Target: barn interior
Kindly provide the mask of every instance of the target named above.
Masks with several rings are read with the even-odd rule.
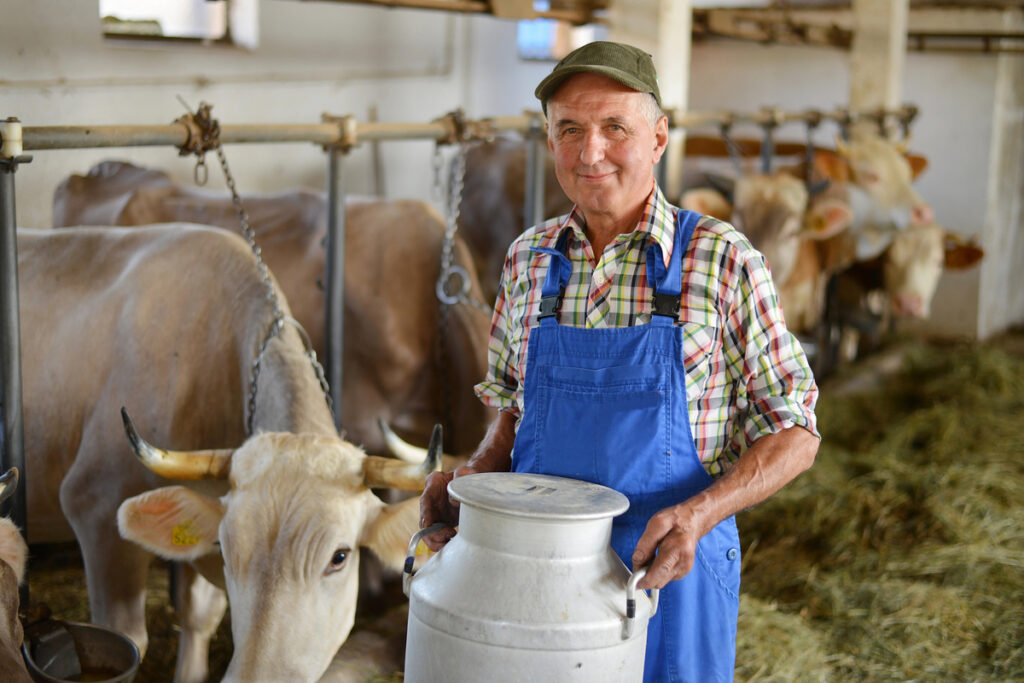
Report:
[[[596,39],[634,43],[654,55],[666,108],[677,122],[659,177],[673,202],[683,195],[693,168],[731,168],[725,145],[697,146],[696,140],[720,141],[726,121],[731,135],[750,144],[741,166],[755,171],[769,131],[780,163],[800,161],[805,144],[834,150],[845,125],[882,126],[928,166],[912,183],[942,226],[985,253],[972,267],[943,270],[927,317],[887,320],[877,340],[822,380],[819,413],[824,438],[816,467],[771,501],[739,517],[745,559],[736,680],[1012,680],[1024,677],[1024,617],[1019,598],[1024,585],[1024,520],[1019,502],[1024,486],[1024,230],[1024,2],[1017,0],[217,0],[155,1],[5,0],[0,28],[0,113],[6,212],[20,228],[51,228],[57,185],[107,159],[164,171],[174,182],[226,195],[229,188],[215,153],[197,170],[197,156],[175,146],[185,127],[174,122],[205,104],[225,133],[234,127],[306,126],[289,141],[252,139],[223,145],[234,183],[243,195],[336,187],[344,196],[422,200],[451,219],[447,170],[459,152],[449,134],[452,120],[472,122],[466,137],[500,134],[528,140],[541,118],[532,90],[568,49]],[[328,681],[400,681],[405,604],[399,595],[367,601]],[[90,620],[76,547],[31,545],[28,589],[61,619]],[[146,605],[151,647],[136,680],[172,681],[177,637],[165,563],[154,562]],[[231,656],[230,621],[225,618],[211,648],[210,675],[222,675]],[[122,141],[145,127],[161,140],[132,145]],[[20,124],[21,143],[11,156],[12,123]],[[107,147],[89,140],[106,134],[119,141]]]

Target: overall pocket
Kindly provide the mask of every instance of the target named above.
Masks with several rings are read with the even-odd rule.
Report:
[[[668,481],[670,474],[670,450],[672,405],[673,399],[667,364],[651,364],[614,366],[600,369],[549,367],[536,390],[540,410],[536,424],[537,459],[542,471],[609,486],[627,495],[643,493]]]

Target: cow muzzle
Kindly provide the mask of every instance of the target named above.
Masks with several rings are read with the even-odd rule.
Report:
[[[230,469],[230,462],[234,449],[217,449],[194,451],[172,451],[156,448],[145,441],[139,434],[125,408],[121,407],[121,412],[126,434],[133,448],[143,465],[160,476],[172,479],[187,480],[223,478],[228,476]]]

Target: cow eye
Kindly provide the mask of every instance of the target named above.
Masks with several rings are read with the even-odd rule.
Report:
[[[345,566],[352,549],[343,546],[336,549],[333,552],[327,567],[324,573],[327,575],[341,570]]]

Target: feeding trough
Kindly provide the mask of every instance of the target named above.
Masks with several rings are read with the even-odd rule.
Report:
[[[112,629],[92,624],[47,620],[27,627],[22,652],[30,676],[38,683],[63,683],[69,681],[91,681],[99,683],[128,683],[133,680],[138,670],[140,659],[138,648],[130,638]]]

